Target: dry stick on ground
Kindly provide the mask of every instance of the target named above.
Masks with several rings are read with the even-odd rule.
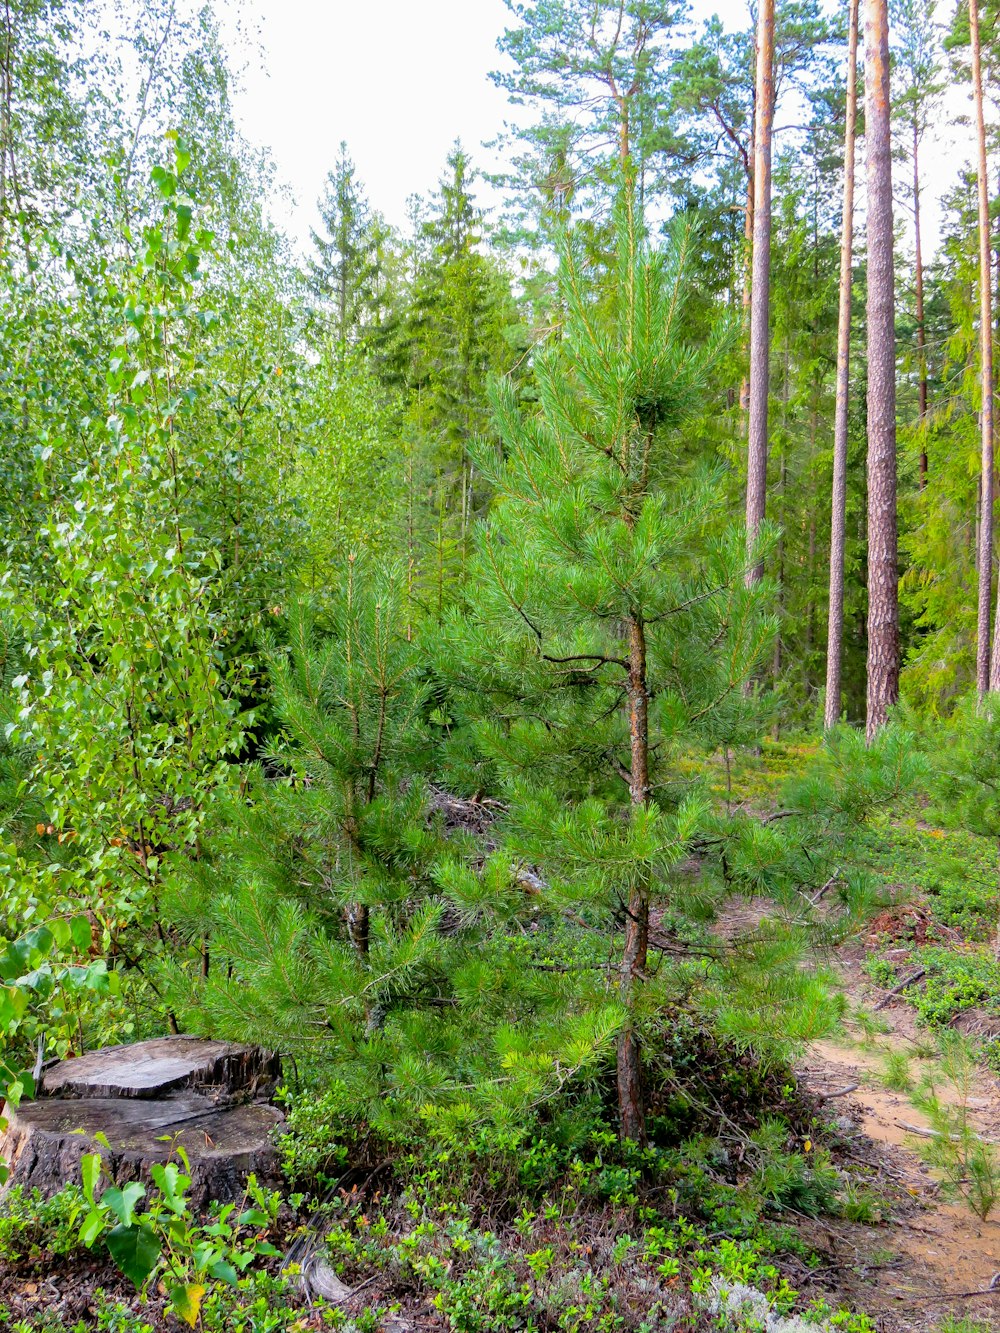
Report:
[[[821,1099],[832,1099],[847,1095],[855,1091],[859,1088],[860,1084],[855,1082],[841,1089],[827,1092],[816,1092],[813,1094]]]
[[[964,1299],[981,1296],[1000,1296],[1000,1286],[994,1286],[1000,1276],[1000,1272],[991,1279],[991,1285],[987,1288],[956,1292],[941,1293],[937,1295],[925,1296],[919,1301],[901,1302],[900,1307],[904,1308],[926,1302],[933,1302],[960,1299]]]
[[[895,997],[899,995],[911,985],[920,980],[926,975],[926,969],[921,968],[896,986],[889,990],[881,1000],[874,1006],[874,1010],[879,1010],[883,1008]]]
[[[942,1131],[935,1130],[925,1127],[917,1126],[911,1123],[897,1120],[894,1124],[908,1132],[921,1137],[934,1139],[945,1138],[955,1141],[961,1141],[964,1136],[960,1134],[947,1134]],[[969,1132],[970,1136],[978,1142],[994,1146],[1000,1145],[1000,1140],[992,1139],[985,1136]]]

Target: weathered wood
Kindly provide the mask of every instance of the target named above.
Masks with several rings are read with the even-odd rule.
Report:
[[[8,1128],[0,1138],[0,1155],[10,1166],[10,1182],[51,1195],[68,1182],[79,1182],[81,1157],[96,1150],[101,1155],[106,1176],[119,1184],[132,1180],[148,1180],[153,1163],[168,1161],[182,1145],[190,1163],[192,1205],[199,1210],[211,1203],[239,1200],[251,1171],[263,1185],[278,1185],[281,1165],[273,1134],[283,1118],[277,1109],[259,1100],[272,1092],[281,1069],[277,1057],[260,1049],[184,1037],[173,1037],[98,1051],[56,1065],[45,1074],[39,1099],[7,1111]]]
[[[245,1098],[273,1090],[281,1069],[277,1057],[258,1048],[183,1036],[177,1036],[93,1051],[85,1055],[60,1062],[45,1073],[42,1080],[43,1095],[67,1098],[156,1098],[181,1089],[203,1089],[217,1100],[233,1097]]]

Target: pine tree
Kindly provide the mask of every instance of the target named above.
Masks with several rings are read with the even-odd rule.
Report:
[[[976,678],[980,699],[990,690],[1000,690],[1000,651],[995,640],[991,654],[990,631],[993,567],[994,507],[994,412],[991,235],[982,67],[978,0],[969,0],[969,18],[972,76],[976,123],[978,203],[980,327],[980,413],[981,435],[979,564]]]
[[[482,847],[444,839],[427,782],[428,656],[406,635],[405,573],[351,563],[332,601],[332,619],[321,624],[305,605],[294,608],[285,627],[287,645],[273,639],[266,656],[281,739],[217,807],[204,861],[176,867],[163,913],[175,937],[190,941],[190,955],[166,977],[177,1012],[202,1031],[268,1044],[291,1054],[341,1099],[345,1120],[364,1120],[383,1132],[461,1134],[490,1121],[517,1137],[530,1128],[531,1111],[589,1064],[607,1034],[571,1010],[571,978],[544,963],[551,940],[537,931],[538,913],[506,848],[482,858]]]
[[[899,699],[900,645],[898,605],[896,407],[894,255],[890,125],[890,92],[887,0],[866,0],[865,21],[866,43],[866,112],[868,215],[867,359],[868,365],[867,419],[868,423],[868,583],[869,597],[868,630],[867,732],[869,740],[886,721],[889,707]]]
[[[921,197],[921,151],[927,132],[931,128],[942,91],[940,53],[934,22],[935,0],[894,0],[891,16],[895,34],[895,72],[900,86],[894,108],[908,140],[907,148],[911,155],[915,253],[914,264],[918,389],[918,428],[921,433],[919,476],[921,489],[926,485],[928,462],[926,447],[926,421],[929,403]]]
[[[855,162],[855,137],[857,110],[857,60],[859,17],[859,0],[850,0],[844,154],[844,175],[840,265],[834,453],[833,462],[826,689],[824,726],[828,732],[840,719],[844,615],[844,576],[845,556],[850,368]]]
[[[533,123],[516,129],[516,136],[527,149],[516,157],[510,180],[526,198],[526,211],[541,211],[543,225],[547,220],[546,197],[554,175],[564,202],[580,205],[607,197],[609,187],[628,160],[634,164],[641,194],[663,185],[664,165],[687,150],[672,135],[666,110],[675,36],[685,12],[677,0],[556,0],[504,0],[518,23],[505,31],[497,44],[515,68],[491,75],[516,104],[532,104],[542,112]]]
[[[772,128],[775,105],[774,86],[774,0],[761,0],[758,17],[754,143],[752,259],[746,513],[748,549],[753,559],[747,575],[750,580],[757,581],[763,576],[763,563],[756,557],[755,548],[766,511],[770,342],[771,190]]]
[[[720,518],[721,493],[713,479],[684,480],[675,435],[697,406],[706,378],[730,341],[724,325],[702,349],[687,346],[684,310],[692,234],[682,231],[666,252],[653,252],[644,244],[635,194],[626,182],[617,205],[617,262],[606,304],[594,304],[578,245],[564,247],[560,284],[566,315],[562,343],[541,357],[536,368],[540,412],[526,417],[510,385],[500,382],[493,393],[502,450],[480,449],[477,458],[495,493],[470,583],[477,593],[467,618],[456,626],[458,655],[488,713],[481,741],[523,800],[521,848],[556,867],[558,901],[620,930],[616,996],[600,997],[598,1025],[616,1031],[618,1104],[622,1137],[641,1141],[646,1134],[641,1049],[649,959],[651,902],[687,846],[700,809],[668,780],[672,746],[727,734],[748,709],[740,688],[761,657],[773,626],[764,613],[766,584],[744,587],[744,535]],[[594,797],[566,810],[563,792]]]
[[[677,131],[690,146],[689,161],[715,162],[722,187],[716,206],[731,212],[738,206],[743,214],[742,241],[730,291],[739,292],[746,336],[750,335],[752,254],[755,224],[755,160],[758,155],[756,122],[761,93],[757,85],[761,34],[752,29],[735,32],[726,31],[717,15],[705,21],[701,35],[688,49],[679,53],[670,79],[671,112],[678,117]],[[782,0],[770,9],[766,26],[771,50],[768,106],[772,117],[786,87],[792,85],[807,93],[835,31],[814,0]],[[745,362],[738,402],[745,432],[748,426],[750,386]],[[760,449],[754,459],[759,481]],[[731,196],[738,189],[739,205]]]
[[[400,1024],[426,986],[432,995],[447,943],[439,934],[444,910],[429,873],[440,844],[426,822],[427,792],[419,776],[426,733],[420,717],[425,692],[414,647],[403,634],[402,577],[398,570],[360,572],[352,558],[332,604],[332,623],[323,631],[305,603],[292,608],[287,627],[288,647],[272,639],[266,657],[281,740],[230,798],[205,864],[193,867],[176,883],[167,910],[176,927],[196,940],[207,934],[212,965],[207,984],[195,999],[212,1031],[266,1041],[316,1063],[335,1062],[360,1096],[375,1100],[385,1092]],[[186,977],[178,986],[180,1009],[190,1008]],[[404,1045],[395,1052],[404,1061],[412,1052]]]

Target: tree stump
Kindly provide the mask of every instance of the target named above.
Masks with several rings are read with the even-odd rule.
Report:
[[[38,1099],[7,1111],[8,1128],[0,1138],[0,1155],[11,1167],[9,1182],[50,1195],[67,1183],[80,1181],[80,1159],[89,1152],[100,1152],[106,1176],[120,1184],[130,1180],[148,1180],[151,1165],[176,1157],[176,1146],[183,1146],[190,1164],[192,1206],[199,1210],[212,1202],[231,1202],[241,1198],[249,1172],[268,1187],[279,1183],[279,1155],[272,1139],[282,1114],[267,1102],[280,1074],[279,1058],[258,1048],[187,1037],[172,1037],[95,1051],[54,1065],[42,1078]],[[98,1143],[99,1133],[107,1139],[110,1149]]]

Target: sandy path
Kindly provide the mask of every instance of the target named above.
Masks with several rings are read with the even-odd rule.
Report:
[[[830,1109],[854,1122],[859,1135],[854,1143],[857,1158],[873,1171],[872,1187],[892,1202],[889,1220],[877,1226],[844,1226],[826,1230],[826,1247],[839,1271],[836,1293],[850,1305],[878,1315],[879,1328],[889,1333],[937,1329],[945,1318],[971,1318],[984,1327],[1000,1330],[1000,1289],[983,1294],[995,1279],[1000,1288],[1000,1205],[986,1222],[980,1221],[965,1204],[942,1201],[938,1181],[918,1155],[919,1138],[907,1126],[928,1129],[928,1121],[904,1092],[889,1091],[881,1080],[887,1051],[912,1051],[916,1034],[911,1010],[901,1001],[893,1001],[879,1014],[892,1029],[869,1047],[830,1040],[815,1043],[799,1064],[804,1082],[817,1092],[830,1094],[856,1084],[858,1088],[829,1102]],[[974,1126],[985,1138],[1000,1140],[1000,1081],[986,1071],[977,1076],[967,1103]],[[844,966],[845,989],[853,1002],[864,1001],[870,1007],[880,994],[866,985],[855,962]],[[939,1084],[941,1100],[954,1100],[955,1094]],[[913,1060],[915,1075],[934,1062]]]

